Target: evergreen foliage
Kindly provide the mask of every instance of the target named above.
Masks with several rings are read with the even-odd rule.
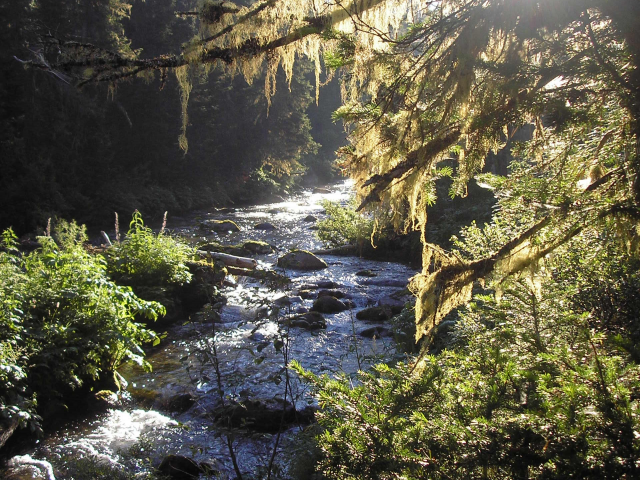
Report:
[[[488,479],[541,478],[581,478],[604,479],[635,478],[638,474],[640,419],[638,415],[640,379],[637,361],[637,315],[630,310],[640,302],[638,264],[620,247],[590,230],[560,249],[539,271],[503,282],[501,296],[480,295],[462,312],[455,330],[455,345],[435,356],[427,356],[420,367],[402,364],[391,367],[381,364],[371,373],[361,373],[355,387],[349,378],[317,377],[295,366],[299,373],[317,388],[321,407],[320,422],[326,430],[317,438],[324,453],[319,467],[327,478]]]
[[[374,226],[374,221],[360,214],[355,211],[357,204],[353,198],[348,205],[343,206],[338,203],[328,201],[324,201],[322,204],[327,214],[327,218],[318,222],[318,236],[321,241],[331,247],[339,247],[345,245],[354,245],[362,249],[365,244],[373,242]]]

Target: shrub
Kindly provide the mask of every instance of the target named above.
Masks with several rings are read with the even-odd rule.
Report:
[[[322,204],[326,211],[328,218],[318,222],[318,238],[330,247],[337,247],[345,245],[355,245],[361,248],[370,241],[374,230],[374,221],[356,212],[356,202],[353,198],[345,207],[336,202],[324,201]]]
[[[123,360],[130,359],[145,365],[141,343],[153,340],[155,335],[134,322],[136,315],[155,319],[165,311],[161,304],[141,300],[135,296],[130,287],[118,286],[107,277],[106,262],[103,257],[89,254],[83,247],[86,236],[84,228],[72,223],[60,222],[55,233],[56,242],[52,237],[39,237],[41,248],[24,257],[16,250],[15,237],[10,230],[4,232],[4,251],[0,252],[0,415],[10,419],[19,418],[23,426],[29,423],[34,428],[38,427],[39,419],[35,414],[36,401],[64,400],[64,396],[72,390],[97,380],[114,371]]]
[[[163,233],[155,234],[144,223],[140,213],[135,211],[124,242],[114,245],[108,256],[108,269],[111,276],[119,283],[132,286],[156,286],[179,285],[190,282],[192,276],[188,268],[187,263],[194,253],[193,249],[184,243]]]

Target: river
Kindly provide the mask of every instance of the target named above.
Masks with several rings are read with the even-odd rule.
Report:
[[[292,248],[314,250],[323,248],[306,216],[324,217],[322,200],[346,202],[352,194],[352,184],[347,182],[332,187],[330,193],[304,192],[283,202],[214,212],[199,212],[181,220],[172,230],[192,242],[211,241],[232,245],[248,240],[261,240],[278,247],[278,252],[256,256],[261,269],[275,269],[291,278],[291,283],[283,288],[271,289],[248,277],[238,277],[222,290],[227,300],[215,322],[208,314],[195,315],[168,328],[160,346],[148,355],[152,373],[131,365],[122,366],[120,373],[128,383],[128,388],[115,399],[111,408],[96,417],[74,423],[51,435],[23,460],[35,459],[51,463],[56,479],[66,478],[63,465],[70,458],[89,457],[103,464],[136,472],[141,476],[157,466],[169,454],[181,455],[211,466],[218,474],[215,478],[235,478],[225,433],[213,425],[222,403],[232,405],[248,400],[269,405],[286,398],[301,413],[318,404],[307,387],[285,368],[285,357],[318,374],[354,376],[355,372],[379,361],[388,361],[398,356],[392,337],[383,334],[381,338],[366,338],[359,333],[376,325],[387,329],[384,324],[355,319],[356,312],[389,299],[405,286],[415,271],[405,265],[347,257],[320,255],[328,265],[327,269],[313,272],[283,271],[275,266],[278,257]],[[233,433],[232,443],[239,467],[245,478],[260,478],[269,463],[277,435],[257,425],[247,425],[245,429]],[[339,290],[352,307],[340,313],[324,315],[328,327],[313,331],[283,327],[282,319],[311,308],[314,298],[302,298],[300,290],[318,291],[318,285]],[[301,445],[299,434],[307,427],[292,423],[281,436],[275,463],[285,479],[291,457]],[[221,235],[205,232],[197,226],[209,219],[231,219],[241,228],[239,232]],[[215,343],[224,398],[220,399],[218,377],[211,357]],[[277,228],[271,231],[257,230],[254,225],[268,221]],[[276,316],[273,306],[274,300],[282,306]],[[371,276],[357,275],[367,269]],[[46,471],[35,478],[47,478]],[[276,300],[285,295],[288,301]]]

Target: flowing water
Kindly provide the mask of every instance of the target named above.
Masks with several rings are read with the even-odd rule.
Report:
[[[214,426],[214,411],[221,405],[216,371],[211,354],[216,347],[225,403],[247,399],[266,402],[285,398],[301,410],[316,403],[307,386],[285,369],[285,354],[316,374],[352,375],[360,369],[393,356],[395,352],[392,338],[371,339],[358,335],[362,330],[379,324],[357,320],[354,313],[374,304],[403,288],[416,272],[401,264],[365,260],[360,258],[319,255],[328,263],[328,269],[311,272],[283,271],[292,281],[286,287],[273,290],[248,277],[239,277],[236,284],[223,289],[228,301],[215,324],[208,315],[197,315],[169,328],[161,346],[147,356],[154,370],[149,372],[127,364],[119,371],[128,383],[128,389],[107,412],[95,418],[70,426],[46,440],[30,457],[49,461],[56,467],[68,456],[90,456],[106,464],[126,466],[143,472],[158,465],[167,454],[183,455],[208,464],[220,472],[220,478],[235,478],[225,437]],[[351,184],[344,183],[323,194],[306,192],[285,202],[196,215],[182,221],[174,231],[194,241],[215,241],[226,244],[239,244],[248,239],[261,240],[277,247],[279,252],[257,257],[261,269],[274,269],[278,256],[292,248],[311,250],[323,248],[309,222],[304,220],[309,214],[323,219],[322,199],[346,203],[351,194]],[[296,296],[301,286],[330,283],[353,302],[350,310],[325,316],[328,328],[315,331],[279,327],[272,302],[285,294],[291,303],[280,310],[278,318],[310,309],[313,302]],[[248,430],[234,434],[233,445],[242,474],[249,478],[268,464],[276,435]],[[209,219],[231,219],[241,227],[240,232],[223,235],[205,233],[196,225]],[[288,454],[295,451],[300,426],[290,426],[282,436],[277,462],[286,469]],[[278,229],[271,231],[256,230],[252,226],[263,222],[271,222]],[[374,272],[376,277],[357,276],[362,269]]]

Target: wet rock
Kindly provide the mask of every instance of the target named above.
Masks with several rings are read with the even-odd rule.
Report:
[[[273,252],[273,247],[269,244],[265,242],[257,241],[248,241],[243,244],[243,248],[249,251],[254,254],[268,254]]]
[[[279,258],[277,263],[279,267],[287,268],[297,270],[318,270],[327,268],[327,264],[322,260],[306,250],[296,250],[291,252],[290,252]]]
[[[167,476],[173,480],[186,480],[197,479],[201,473],[204,473],[199,464],[190,458],[179,455],[167,455],[162,461],[158,469],[159,472]]]
[[[316,299],[318,295],[316,291],[308,289],[298,290],[298,294],[301,298],[306,299]]]
[[[336,298],[341,299],[347,297],[347,295],[343,292],[339,290],[332,289],[330,290],[320,290],[318,293],[318,297],[328,296],[332,296]]]
[[[265,223],[261,223],[254,225],[254,229],[258,230],[271,231],[275,230],[278,228],[276,226],[268,222],[263,222]]]
[[[312,215],[308,215],[302,220],[305,222],[310,222],[308,223],[315,222],[318,220],[317,217],[316,217]]]
[[[348,306],[336,298],[331,296],[324,296],[319,298],[313,303],[312,311],[331,314],[334,313],[338,313],[348,309]]]
[[[282,427],[286,429],[289,425],[298,424],[309,424],[313,422],[315,410],[311,408],[306,408],[298,411],[291,403],[273,399],[265,400],[247,400],[235,402],[216,411],[215,419],[221,425],[227,427],[242,428],[253,431],[265,433],[277,433]]]
[[[183,413],[190,409],[195,403],[196,399],[189,393],[180,393],[168,399],[167,404],[167,409],[171,412]]]
[[[389,329],[384,327],[377,326],[375,327],[368,328],[359,332],[360,336],[367,338],[375,338],[392,337],[393,335]]]
[[[267,211],[267,213],[272,214],[277,214],[281,212],[281,209],[277,208],[272,208]]]
[[[286,320],[284,323],[289,325],[292,327],[302,328],[306,330],[314,330],[325,329],[327,325],[325,319],[320,313],[312,311]]]
[[[385,306],[367,308],[357,312],[356,317],[357,319],[361,320],[377,322],[383,322],[390,319],[393,315],[392,310],[390,306],[385,305]]]
[[[404,289],[395,292],[387,296],[383,297],[378,300],[378,306],[387,306],[391,308],[393,314],[397,314],[401,312],[407,303],[413,303],[415,299],[408,290]]]
[[[209,220],[205,222],[205,226],[216,232],[221,233],[232,232],[236,232],[240,231],[239,226],[234,222],[230,220]]]
[[[329,280],[322,280],[317,282],[317,284],[318,288],[327,289],[332,289],[338,286],[339,285],[334,282]]]
[[[303,306],[299,306],[296,310],[297,311],[295,312],[300,314],[309,312],[309,309]]]
[[[286,306],[290,306],[297,303],[302,303],[303,299],[299,296],[283,296],[274,300],[274,304],[277,306],[281,307]]]
[[[363,270],[359,270],[361,271],[356,272],[356,276],[369,277],[369,278],[376,277],[377,275],[377,273],[367,269]]]
[[[331,193],[331,190],[327,188],[323,187],[315,187],[312,192],[315,194],[327,194]]]

